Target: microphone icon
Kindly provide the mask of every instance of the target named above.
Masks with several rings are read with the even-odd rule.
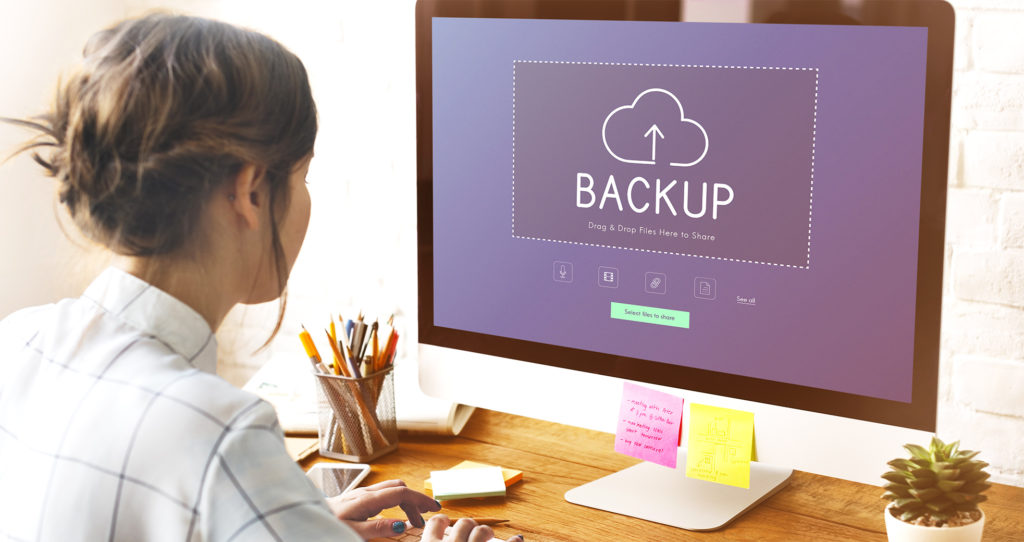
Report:
[[[557,282],[566,283],[573,283],[573,263],[566,261],[554,261],[552,269],[552,279]]]

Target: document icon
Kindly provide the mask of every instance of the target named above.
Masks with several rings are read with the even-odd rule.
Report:
[[[714,300],[717,295],[717,286],[715,278],[701,277],[696,277],[694,281],[694,297],[701,299]]]

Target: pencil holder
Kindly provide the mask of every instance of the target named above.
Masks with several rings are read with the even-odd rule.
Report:
[[[330,374],[314,373],[317,380],[319,451],[322,456],[347,461],[363,463],[368,462],[396,449],[398,444],[398,432],[395,414],[395,405],[393,365],[361,378],[352,378]]]

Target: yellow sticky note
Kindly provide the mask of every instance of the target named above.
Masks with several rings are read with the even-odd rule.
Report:
[[[518,470],[501,467],[502,473],[504,480],[505,486],[509,487],[515,483],[521,481],[523,477],[523,472]],[[450,469],[461,469],[474,468],[491,467],[492,465],[483,464],[467,460],[463,461]],[[428,478],[424,483],[424,489],[428,491],[432,491],[432,481]]]
[[[744,488],[749,488],[754,422],[753,413],[705,405],[691,404],[690,410],[686,476],[713,482]]]

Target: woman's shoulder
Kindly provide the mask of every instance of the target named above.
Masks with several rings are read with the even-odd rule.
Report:
[[[10,335],[36,328],[36,322],[45,318],[51,312],[55,305],[49,304],[28,307],[16,310],[3,319],[0,319],[0,339],[9,337]]]
[[[254,394],[236,387],[217,375],[193,370],[181,378],[181,383],[168,385],[164,393],[169,401],[182,405],[198,416],[205,418],[224,429],[232,429],[251,424],[278,427],[276,412],[271,405]]]

